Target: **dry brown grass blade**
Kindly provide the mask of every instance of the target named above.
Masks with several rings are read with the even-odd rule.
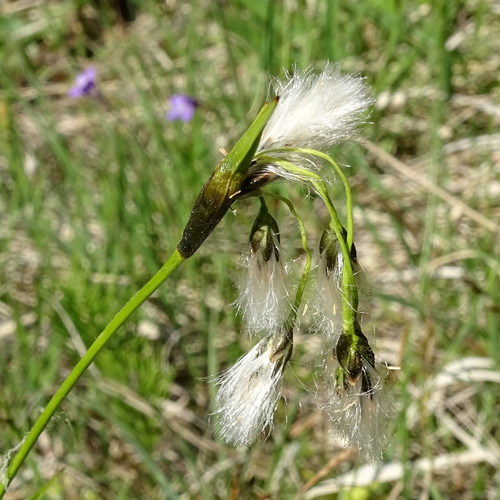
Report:
[[[403,478],[405,468],[403,462],[392,462],[375,467],[368,465],[363,466],[356,470],[350,471],[337,478],[324,481],[306,493],[305,498],[310,499],[332,495],[346,489],[350,489],[354,487],[368,487],[373,483],[387,483],[399,481]],[[460,467],[472,467],[482,462],[490,462],[491,454],[489,450],[466,450],[462,452],[439,455],[428,458],[421,458],[407,464],[413,472],[421,474],[426,473],[434,474],[452,470],[456,471]]]
[[[314,476],[299,490],[294,500],[300,500],[306,492],[316,484],[333,470],[341,464],[355,457],[357,451],[353,449],[347,449],[342,451],[336,455]]]
[[[405,177],[413,181],[440,198],[453,207],[457,207],[467,216],[478,223],[482,226],[491,231],[499,231],[498,225],[475,210],[461,200],[455,197],[420,174],[413,171],[412,169],[396,158],[369,141],[364,141],[362,144],[366,150],[383,163],[391,167]]]

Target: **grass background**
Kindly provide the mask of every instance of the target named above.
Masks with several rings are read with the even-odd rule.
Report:
[[[211,414],[215,391],[206,379],[231,365],[251,344],[239,334],[240,324],[229,304],[235,299],[236,264],[258,206],[252,200],[239,204],[203,246],[120,330],[65,402],[41,438],[7,494],[7,499],[240,499],[336,498],[351,499],[500,499],[500,412],[499,326],[500,107],[498,33],[500,29],[500,7],[496,1],[284,1],[106,2],[15,0],[0,5],[0,453],[5,454],[19,443],[65,376],[118,309],[160,267],[177,244],[195,198],[220,156],[218,147],[229,149],[246,129],[266,97],[269,74],[279,76],[294,66],[321,69],[327,60],[339,61],[345,71],[363,73],[378,99],[364,134],[378,147],[346,144],[333,152],[337,161],[345,165],[356,199],[355,222],[357,251],[376,291],[371,303],[378,351],[389,363],[402,367],[392,386],[398,413],[393,438],[374,481],[365,467],[343,453],[328,435],[328,421],[315,407],[312,392],[316,341],[303,328],[286,381],[286,405],[280,404],[272,434],[247,450],[233,450],[214,437]],[[316,245],[327,218],[324,209],[298,187],[280,186],[307,221],[311,247]],[[108,103],[66,97],[76,73],[91,65],[98,70],[98,85]],[[202,102],[192,123],[167,122],[164,117],[172,93],[188,93]],[[282,207],[275,207],[288,255],[302,263],[298,227]],[[488,220],[472,220],[463,203]],[[333,184],[334,198],[341,200],[342,189]],[[453,196],[444,201],[435,187]]]

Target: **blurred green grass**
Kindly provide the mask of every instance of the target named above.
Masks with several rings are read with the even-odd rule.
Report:
[[[0,453],[6,453],[21,440],[42,408],[82,353],[126,300],[158,269],[178,242],[196,195],[220,157],[219,147],[230,148],[249,124],[267,95],[268,75],[283,75],[282,68],[322,67],[327,60],[339,61],[345,71],[363,73],[378,99],[364,136],[493,221],[500,217],[500,105],[498,39],[500,20],[497,4],[487,1],[388,2],[384,1],[208,2],[36,2],[17,0],[0,7]],[[286,387],[287,405],[280,405],[271,435],[243,453],[226,447],[213,436],[214,422],[209,421],[215,391],[206,379],[228,367],[251,344],[239,335],[239,321],[229,305],[234,299],[235,263],[247,237],[257,207],[249,200],[230,213],[192,261],[188,261],[122,329],[71,394],[34,450],[6,498],[28,498],[55,476],[41,498],[184,498],[296,498],[299,490],[321,470],[338,450],[328,436],[327,420],[317,411],[311,394],[315,344],[303,331]],[[334,151],[337,162],[344,164],[355,194],[358,253],[374,285],[373,318],[382,357],[402,367],[394,386],[399,421],[384,463],[403,462],[402,477],[356,490],[364,498],[499,498],[499,392],[498,382],[500,305],[498,235],[466,217],[460,210],[408,180],[356,143]],[[486,382],[465,377],[441,388],[435,381],[450,362],[473,357],[488,358],[493,364]],[[297,204],[314,245],[327,217],[323,210],[299,188],[280,186]],[[98,69],[98,84],[108,103],[66,97],[75,75],[90,64]],[[193,95],[203,103],[190,124],[165,121],[168,97],[177,92]],[[277,213],[290,257],[302,258],[296,223],[281,208]],[[424,474],[414,463],[455,453],[446,466]],[[328,471],[327,478],[337,478],[356,466],[350,460]],[[478,451],[467,465],[454,465],[460,453]],[[352,498],[346,489],[323,498]],[[437,393],[442,406],[431,403]]]

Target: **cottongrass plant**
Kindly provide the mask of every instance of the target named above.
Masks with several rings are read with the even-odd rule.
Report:
[[[0,490],[0,499],[41,433],[63,400],[108,341],[131,314],[187,259],[193,256],[219,223],[231,206],[241,198],[260,197],[260,211],[250,234],[250,254],[246,263],[246,274],[236,304],[242,314],[247,331],[261,337],[257,344],[232,367],[216,379],[219,389],[215,402],[220,434],[230,444],[248,446],[263,432],[272,428],[274,412],[280,399],[283,373],[292,354],[298,313],[309,275],[312,258],[304,225],[292,202],[263,188],[277,180],[305,183],[325,202],[330,218],[320,250],[323,278],[318,278],[325,291],[321,304],[324,316],[320,323],[328,353],[324,373],[324,394],[317,402],[328,414],[332,423],[332,433],[340,437],[346,445],[359,449],[368,460],[378,458],[385,444],[385,422],[391,411],[384,387],[384,375],[376,363],[369,339],[363,334],[360,323],[357,261],[353,238],[352,200],[350,187],[344,174],[328,153],[332,146],[356,136],[358,126],[373,98],[361,77],[342,75],[337,66],[329,63],[318,76],[310,70],[296,70],[282,81],[274,80],[275,98],[266,103],[248,130],[217,166],[199,194],[176,250],[152,279],[128,301],[96,339],[44,409],[7,468]],[[306,261],[293,297],[286,283],[278,226],[268,211],[264,200],[268,195],[286,204],[298,222]],[[329,164],[343,184],[346,197],[346,225],[341,223],[322,174],[322,169]],[[77,90],[70,92],[83,97],[95,89],[95,74],[89,71],[77,83]],[[186,114],[184,104],[179,119],[191,119],[194,108],[193,100]]]
[[[321,237],[319,252],[320,256],[315,297],[311,302],[314,313],[315,332],[323,336],[329,355],[323,362],[323,392],[318,395],[318,404],[328,415],[332,424],[331,433],[347,446],[357,448],[364,459],[373,460],[380,458],[387,436],[387,421],[391,413],[390,399],[384,385],[386,370],[376,365],[374,353],[360,326],[361,319],[359,286],[364,280],[354,244],[351,194],[347,180],[335,162],[326,154],[333,145],[355,136],[362,114],[371,103],[371,96],[361,78],[341,75],[337,66],[328,64],[320,75],[297,71],[283,82],[276,81],[274,87],[281,100],[264,129],[260,142],[244,183],[243,194],[252,193],[277,180],[306,183],[323,199],[331,215],[331,221]],[[277,386],[278,380],[268,379],[268,386],[258,376],[259,384],[255,385],[255,378],[244,375],[242,369],[254,355],[250,354],[240,359],[235,366],[219,379],[218,412],[221,416],[220,435],[233,444],[248,444],[249,437],[264,425],[272,427],[271,409],[277,405],[276,391],[268,389]],[[255,266],[239,283],[240,297],[236,303],[242,313],[244,323],[251,332],[263,330],[268,333],[282,322],[285,305],[277,308],[276,295],[270,292],[277,283],[268,263],[263,269],[255,259]],[[344,184],[347,200],[347,230],[340,221],[321,174],[325,163],[332,164]],[[248,410],[248,394],[258,401],[254,394],[257,386],[261,387],[263,397],[267,394],[266,403]],[[294,304],[294,314],[288,324],[292,333],[302,293],[300,286]],[[308,252],[305,231],[301,225],[304,249]],[[309,260],[302,276],[305,284],[310,264]],[[276,249],[270,242],[266,248],[270,256]],[[279,280],[281,292],[286,282]],[[261,278],[267,279],[267,285],[262,285]],[[244,437],[240,440],[234,437],[239,433]],[[259,277],[256,287],[255,274]],[[268,296],[268,302],[261,299]]]

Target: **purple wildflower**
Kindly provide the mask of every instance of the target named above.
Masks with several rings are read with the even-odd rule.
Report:
[[[96,71],[94,67],[90,67],[80,73],[76,76],[74,85],[68,92],[69,97],[76,98],[84,96],[90,94],[95,87]]]
[[[169,121],[180,120],[184,122],[188,122],[193,118],[195,110],[199,105],[196,99],[186,95],[179,94],[175,94],[170,97],[169,101],[170,105],[170,110],[167,112],[166,117]]]

